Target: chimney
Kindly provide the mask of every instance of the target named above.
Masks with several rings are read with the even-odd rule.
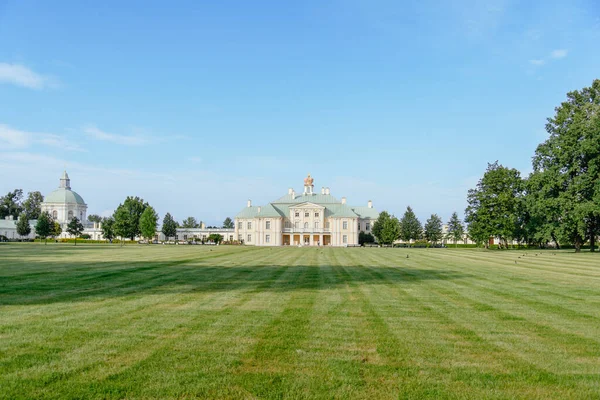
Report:
[[[290,195],[293,194],[293,188],[289,188],[288,190],[288,194]]]
[[[322,193],[324,196],[325,192],[325,187],[322,187],[321,191],[321,195]]]
[[[342,197],[341,199],[341,203],[344,204],[346,204],[346,197]]]
[[[248,208],[251,207],[252,204],[250,198],[247,202],[247,206]]]
[[[292,188],[292,192],[291,193],[293,198],[295,198],[295,192]]]
[[[369,200],[368,203],[368,208],[373,208],[373,205],[371,200]]]
[[[325,193],[326,195],[330,195],[330,191],[329,187],[326,187],[325,189]]]

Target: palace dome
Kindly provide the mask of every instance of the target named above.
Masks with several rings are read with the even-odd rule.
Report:
[[[55,190],[48,195],[44,199],[44,203],[76,204],[85,205],[83,198],[77,193],[71,190],[70,184],[70,180],[65,170],[60,180],[60,184],[59,188]]]

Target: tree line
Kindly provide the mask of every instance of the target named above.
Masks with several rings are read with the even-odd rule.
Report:
[[[448,228],[446,233],[444,233],[442,219],[436,214],[432,214],[423,226],[410,206],[408,206],[401,219],[399,219],[386,211],[382,211],[373,225],[371,232],[380,244],[390,245],[399,240],[406,242],[424,240],[431,244],[436,245],[446,239],[452,240],[456,245],[464,236],[464,226],[457,213],[454,212],[447,224]]]
[[[475,188],[469,190],[465,215],[469,236],[476,242],[485,244],[490,237],[498,238],[501,245],[506,246],[511,241],[544,247],[551,243],[558,248],[562,245],[572,245],[578,253],[587,241],[591,251],[595,250],[597,238],[600,234],[600,80],[595,80],[590,87],[568,92],[566,100],[556,107],[554,116],[548,119],[545,127],[549,137],[538,145],[532,159],[533,171],[524,179],[518,170],[506,167],[496,162],[490,164]]]

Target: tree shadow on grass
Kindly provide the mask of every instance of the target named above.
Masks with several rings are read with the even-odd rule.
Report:
[[[283,292],[301,290],[322,290],[351,285],[408,285],[428,280],[447,280],[463,278],[469,275],[448,270],[422,269],[404,266],[320,266],[246,265],[242,266],[206,265],[191,264],[194,260],[179,260],[164,262],[95,263],[84,265],[80,263],[44,263],[44,269],[1,277],[0,283],[0,305],[48,304],[66,302],[96,301],[118,297],[173,293],[194,293],[248,290],[257,292],[266,291]]]

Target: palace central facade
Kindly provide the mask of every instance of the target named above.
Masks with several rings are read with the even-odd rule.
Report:
[[[314,246],[345,246],[358,244],[358,237],[360,232],[370,233],[373,225],[379,214],[372,206],[372,201],[368,201],[367,206],[359,207],[347,205],[345,196],[340,201],[330,194],[329,188],[322,187],[320,194],[314,192],[313,178],[309,174],[304,180],[304,189],[302,194],[298,194],[290,187],[288,194],[264,206],[252,206],[250,199],[247,206],[235,216],[235,232],[236,238],[248,245],[267,246],[301,245]]]

